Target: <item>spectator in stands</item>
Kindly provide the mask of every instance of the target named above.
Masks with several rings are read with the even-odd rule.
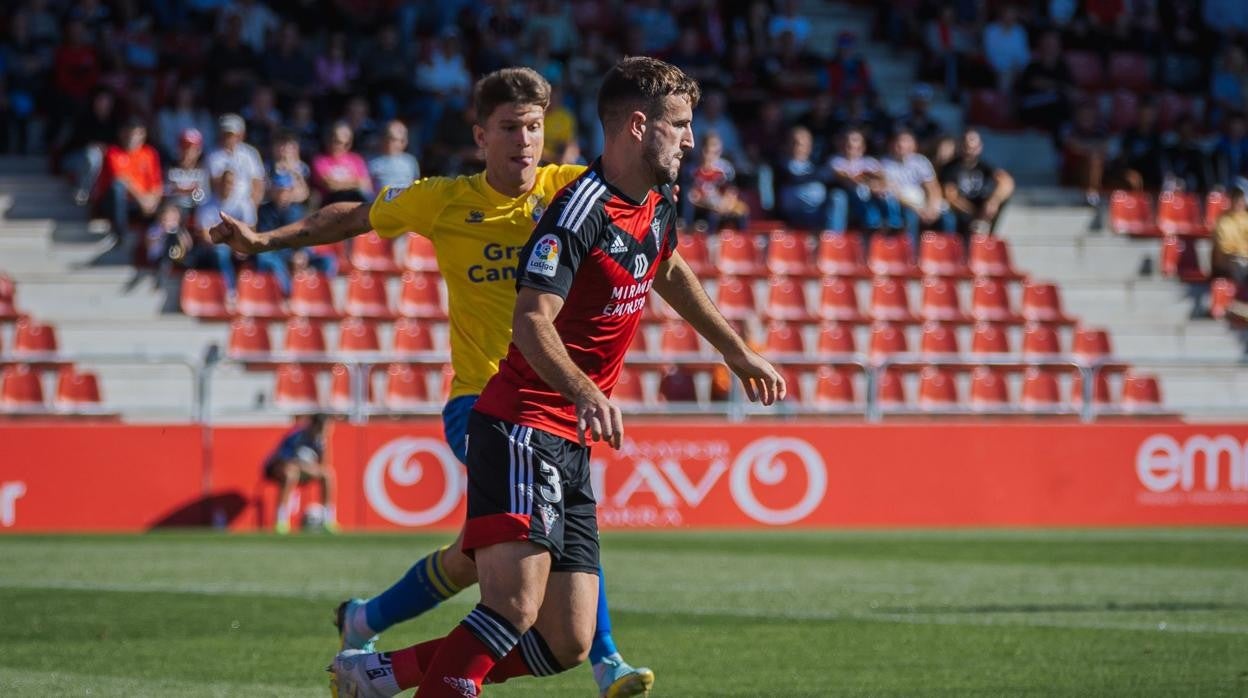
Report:
[[[58,130],[64,116],[77,113],[87,106],[93,90],[97,87],[102,69],[100,56],[82,21],[70,19],[66,24],[62,43],[54,53],[50,89],[50,130],[54,133]]]
[[[10,20],[9,35],[0,41],[0,152],[14,152],[24,154],[38,145],[32,141],[36,136],[31,127],[36,119],[37,100],[41,98],[46,90],[47,74],[51,67],[52,46],[55,42],[53,37],[42,38],[35,33],[33,8],[16,10]]]
[[[376,107],[378,119],[387,121],[398,117],[410,90],[411,80],[410,67],[415,61],[415,42],[409,41],[400,42],[397,26],[385,23],[379,28],[375,38],[366,48],[360,64],[367,67],[362,77],[370,102]]]
[[[333,470],[326,464],[324,431],[327,419],[323,414],[315,414],[310,417],[305,425],[296,427],[284,435],[276,450],[267,458],[263,466],[264,478],[280,485],[275,519],[275,531],[281,535],[290,531],[290,502],[292,494],[298,485],[312,481],[320,482],[321,488],[321,503],[325,511],[324,525],[331,530],[336,529],[333,492],[334,482]]]
[[[1248,119],[1242,111],[1230,113],[1223,123],[1223,131],[1219,136],[1214,147],[1215,182],[1216,186],[1229,190],[1236,187],[1242,188],[1248,185]]]
[[[256,53],[242,41],[242,19],[236,14],[227,17],[208,55],[207,64],[212,67],[208,74],[213,108],[218,111],[233,111],[239,109],[258,76],[259,59]]]
[[[930,149],[935,144],[935,140],[943,134],[943,127],[930,115],[930,106],[933,95],[933,89],[928,85],[920,83],[912,87],[909,94],[909,111],[899,119],[900,126],[911,133],[917,143],[919,150],[925,151]]]
[[[768,23],[767,28],[769,37],[774,41],[787,32],[791,34],[799,46],[803,46],[810,39],[811,31],[811,25],[810,20],[798,13],[799,4],[798,0],[785,0],[780,11],[773,14]]]
[[[1243,287],[1248,280],[1248,206],[1245,202],[1245,191],[1238,186],[1229,190],[1230,202],[1230,209],[1217,219],[1214,232],[1214,244],[1211,267],[1215,275],[1232,279],[1238,287]]]
[[[295,102],[291,112],[291,117],[287,126],[290,132],[295,135],[301,152],[315,152],[319,149],[322,131],[316,118],[311,100],[304,98]]]
[[[665,55],[675,44],[678,37],[678,24],[671,13],[660,0],[639,0],[641,1],[626,4],[624,15],[630,29],[639,31],[641,38],[640,52],[649,55]]]
[[[1020,75],[1017,84],[1019,118],[1025,124],[1043,129],[1057,138],[1060,128],[1070,117],[1070,105],[1074,91],[1073,77],[1063,57],[1058,32],[1048,31],[1041,37],[1037,54]]]
[[[405,187],[421,176],[417,159],[406,151],[408,144],[408,129],[399,119],[387,123],[382,140],[381,153],[369,160],[368,167],[374,190],[379,192],[386,187]]]
[[[938,66],[941,80],[946,93],[951,101],[958,101],[960,91],[959,86],[960,67],[974,48],[976,42],[973,37],[957,20],[955,6],[948,4],[943,4],[938,16],[927,24],[924,37],[924,45],[929,59],[925,63],[930,66]],[[934,70],[930,79],[936,79]]]
[[[842,32],[838,37],[836,51],[827,67],[828,89],[832,94],[842,99],[874,93],[876,91],[872,81],[868,65],[857,47],[857,39],[852,33]]]
[[[793,227],[804,229],[821,229],[827,226],[828,191],[821,168],[812,160],[813,142],[809,130],[797,125],[789,130],[785,154],[774,167],[775,210],[779,217]]]
[[[724,158],[723,142],[715,131],[709,131],[703,136],[697,164],[687,172],[688,190],[682,201],[686,225],[693,226],[697,221],[711,231],[718,231],[722,221],[731,222],[736,228],[743,229],[748,221],[749,206],[740,199],[739,192],[734,183],[736,176],[735,170],[730,162]]]
[[[261,84],[253,88],[250,101],[242,110],[240,114],[245,121],[248,137],[248,141],[260,151],[268,151],[271,147],[273,136],[282,126],[283,117],[276,107],[274,90],[267,85]]]
[[[178,141],[177,155],[166,171],[164,193],[167,201],[179,209],[182,220],[188,220],[197,206],[205,200],[211,188],[211,182],[207,171],[201,162],[203,147],[203,136],[198,130],[190,128],[183,131]]]
[[[741,162],[744,154],[739,133],[734,121],[726,111],[726,101],[724,93],[718,90],[709,90],[703,96],[695,121],[703,132],[708,132],[714,131],[719,136],[724,155],[735,162]]]
[[[1065,183],[1081,187],[1090,206],[1099,206],[1105,168],[1109,147],[1108,135],[1099,122],[1099,113],[1094,103],[1083,103],[1076,110],[1074,120],[1063,131],[1061,142]]]
[[[766,55],[762,62],[763,71],[766,77],[765,83],[770,86],[773,97],[802,99],[811,97],[818,89],[823,71],[822,63],[818,57],[800,47],[791,32],[783,32],[778,39],[776,49]]]
[[[262,158],[253,146],[245,142],[245,123],[241,116],[230,113],[219,117],[219,148],[208,155],[206,163],[209,174],[215,185],[225,176],[226,171],[232,172],[231,189],[226,192],[225,196],[229,203],[225,209],[233,214],[233,210],[249,210],[253,222],[257,205],[263,200],[265,185],[265,172]]]
[[[540,35],[545,35],[551,55],[561,59],[567,59],[578,42],[577,29],[573,21],[571,9],[568,4],[554,0],[540,0],[530,8],[524,27],[527,42],[531,43]]]
[[[1197,122],[1188,115],[1180,121],[1177,130],[1178,137],[1175,143],[1165,150],[1162,163],[1162,189],[1204,193],[1209,192],[1214,184],[1214,177],[1211,159],[1203,148],[1199,140]]]
[[[935,172],[930,161],[917,151],[917,145],[913,133],[901,128],[891,139],[889,155],[881,162],[889,193],[889,204],[899,207],[898,213],[915,249],[917,250],[920,230],[938,230],[948,233],[954,232],[956,225],[954,217],[945,204]]]
[[[325,151],[314,158],[312,162],[313,184],[322,196],[322,205],[344,201],[367,201],[373,190],[367,164],[359,154],[353,151],[353,134],[346,122],[336,122],[326,135]]]
[[[675,51],[668,57],[668,61],[680,68],[688,75],[704,86],[722,85],[722,73],[718,56],[706,49],[702,37],[694,26],[686,26],[681,32]]]
[[[306,204],[310,196],[310,190],[308,183],[311,172],[309,166],[301,159],[299,139],[291,131],[281,131],[275,136],[272,153],[273,158],[267,174],[270,181],[277,175],[283,173],[289,176],[293,181],[292,190],[290,196],[293,202],[299,204]]]
[[[744,133],[744,139],[746,157],[753,166],[759,166],[773,162],[775,145],[781,143],[792,145],[791,134],[785,124],[781,105],[769,99],[759,104],[757,117],[752,119]]]
[[[1010,91],[1019,72],[1025,68],[1030,60],[1030,54],[1027,31],[1018,21],[1018,10],[1013,5],[1007,4],[1001,7],[998,20],[990,23],[984,28],[983,41],[984,53],[988,63],[994,71],[998,89],[1004,92]]]
[[[429,144],[442,119],[443,114],[448,110],[453,113],[464,109],[468,103],[472,80],[457,34],[450,30],[423,47],[424,54],[415,69],[415,85],[419,95],[412,111],[422,115],[423,120],[420,141]]]
[[[156,126],[159,146],[162,154],[166,157],[173,157],[179,152],[180,138],[187,130],[196,130],[204,139],[202,147],[210,152],[213,148],[213,137],[215,133],[211,114],[205,109],[198,105],[195,86],[189,83],[180,83],[176,89],[172,104],[162,107],[157,114]]]
[[[1005,170],[995,167],[981,159],[983,144],[979,132],[969,128],[963,135],[959,148],[958,156],[944,167],[940,174],[945,196],[957,219],[959,233],[965,236],[977,233],[989,233],[994,231],[1002,209],[1014,191],[1014,180]]]
[[[1243,49],[1235,45],[1230,45],[1222,53],[1218,66],[1213,72],[1209,89],[1210,105],[1210,122],[1215,126],[1219,125],[1224,114],[1243,110],[1247,104],[1245,98],[1248,93],[1248,64]]]
[[[223,213],[255,226],[257,218],[257,208],[249,198],[234,195],[237,176],[233,169],[225,169],[220,175],[212,179],[212,188],[210,194],[195,212],[195,226],[197,231],[205,231],[221,221]],[[227,246],[215,245],[211,247],[216,258],[216,266],[221,272],[227,288],[228,299],[232,302],[236,296],[237,280],[235,271],[237,262],[245,261],[245,257],[237,257]]]
[[[243,43],[258,55],[265,51],[267,36],[278,28],[278,18],[265,3],[254,0],[233,0],[224,10],[221,16],[223,23],[229,21],[230,17],[238,16],[241,27],[240,36]]]
[[[293,101],[308,96],[312,78],[312,63],[301,42],[298,25],[293,22],[287,22],[280,28],[275,45],[266,50],[264,66],[266,78],[276,93],[280,104],[288,109]]]
[[[867,154],[867,143],[862,130],[852,128],[841,135],[839,152],[830,159],[829,166],[834,186],[829,195],[828,229],[842,233],[851,225],[873,232],[880,230],[884,225],[885,203],[884,198],[889,191],[880,162]],[[901,228],[900,220],[890,220],[889,227]]]
[[[1123,187],[1137,191],[1159,189],[1162,181],[1161,168],[1164,152],[1162,135],[1157,124],[1157,107],[1153,101],[1147,100],[1140,103],[1134,124],[1125,131],[1118,140],[1117,154],[1110,166],[1110,179],[1115,187]]]
[[[291,290],[291,271],[311,267],[333,277],[337,270],[336,260],[333,256],[320,253],[311,248],[302,248],[298,250],[287,249],[263,252],[255,256],[255,263],[258,270],[272,274],[283,294],[289,297]],[[258,209],[256,228],[257,232],[267,232],[302,219],[306,213],[304,207],[293,199],[295,180],[290,174],[282,172],[273,176],[270,200]]]
[[[378,125],[372,118],[367,100],[359,96],[353,96],[347,102],[343,114],[342,120],[351,129],[356,149],[364,153],[376,153],[378,132]]]
[[[841,129],[840,115],[836,112],[836,101],[830,93],[819,93],[812,101],[810,110],[798,117],[796,124],[805,127],[811,132],[813,140],[814,158],[818,160],[829,157],[837,135]]]
[[[754,107],[768,99],[763,66],[751,49],[749,43],[742,41],[737,41],[731,44],[728,63],[723,78],[727,94],[731,96],[731,102],[735,105]]]
[[[117,113],[115,97],[110,91],[101,89],[94,92],[88,107],[80,112],[58,145],[58,150],[66,154],[65,167],[69,170],[75,189],[75,201],[81,206],[88,202],[90,193],[94,191],[108,146],[118,134],[121,123]]]
[[[317,56],[314,62],[315,86],[314,91],[323,99],[326,110],[336,111],[341,105],[343,100],[351,94],[354,84],[360,73],[359,66],[348,53],[346,38],[342,33],[336,32],[331,35],[323,53]]]
[[[96,187],[96,196],[102,212],[112,223],[111,234],[117,242],[127,240],[131,215],[138,218],[144,231],[154,216],[163,196],[163,178],[158,154],[152,146],[146,143],[146,127],[140,119],[132,118],[122,126],[117,144],[110,146],[105,154],[100,177]]]
[[[160,277],[169,277],[175,268],[192,269],[217,269],[218,256],[213,246],[201,237],[191,234],[185,224],[186,219],[180,208],[170,201],[162,205],[152,226],[148,228],[146,236],[148,264],[155,267]]]
[[[544,128],[545,134],[543,158],[547,162],[559,162],[569,144],[575,142],[577,138],[577,120],[573,111],[568,107],[558,84],[551,82],[550,102],[546,112]]]

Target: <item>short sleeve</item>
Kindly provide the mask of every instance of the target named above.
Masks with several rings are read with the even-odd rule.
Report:
[[[516,289],[527,287],[550,293],[566,298],[581,263],[595,244],[603,226],[603,214],[598,205],[598,200],[606,191],[601,182],[593,177],[585,177],[575,186],[568,189],[546,210],[520,255],[516,275]]]
[[[375,198],[369,213],[370,224],[380,237],[394,238],[408,232],[415,232],[433,241],[434,237],[433,223],[449,199],[456,180],[444,177],[431,177],[416,181],[405,187],[385,187]]]

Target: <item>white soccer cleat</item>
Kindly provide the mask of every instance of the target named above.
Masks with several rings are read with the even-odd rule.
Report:
[[[335,625],[340,635],[340,650],[349,650],[354,649],[369,652],[375,651],[375,646],[378,636],[370,633],[360,633],[361,622],[357,622],[357,617],[363,612],[364,600],[353,598],[340,603],[335,612]]]
[[[596,681],[599,686],[601,698],[628,698],[648,696],[655,679],[653,671],[645,667],[632,667],[616,653],[593,667]]]
[[[399,691],[390,692],[397,687],[388,658],[376,653],[353,649],[340,651],[327,669],[331,674],[330,681],[331,697],[336,698],[393,698]]]

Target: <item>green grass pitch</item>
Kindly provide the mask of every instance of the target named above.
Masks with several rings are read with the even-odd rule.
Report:
[[[1151,530],[693,533],[611,533],[603,542],[617,639],[627,658],[656,669],[655,697],[973,696],[1248,696],[1248,531],[1232,529]],[[263,536],[170,532],[138,536],[0,536],[0,696],[327,696],[325,665],[337,647],[330,614],[340,598],[379,591],[445,535]],[[384,634],[381,645],[391,649],[446,633],[478,599],[474,587],[427,615]],[[587,667],[549,679],[520,679],[486,690],[486,696],[595,696]]]

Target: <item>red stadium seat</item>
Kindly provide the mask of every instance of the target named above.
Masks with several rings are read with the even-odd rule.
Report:
[[[697,401],[697,392],[693,374],[685,368],[680,366],[670,366],[664,371],[660,380],[658,396],[660,402],[667,402],[688,403]]]
[[[1030,367],[1025,372],[1022,393],[1021,406],[1024,410],[1033,411],[1051,411],[1063,408],[1057,376],[1054,372],[1037,367]]]
[[[290,309],[292,315],[320,319],[338,319],[343,317],[334,300],[332,286],[328,277],[316,270],[306,269],[298,272],[293,276]]]
[[[285,353],[296,356],[325,354],[327,350],[323,329],[319,322],[310,320],[306,318],[297,317],[291,319],[287,322],[283,347]]]
[[[1085,90],[1099,90],[1104,81],[1104,66],[1100,55],[1094,51],[1068,50],[1063,53],[1068,69],[1076,87]]]
[[[920,240],[919,268],[922,274],[929,276],[964,278],[971,276],[965,260],[965,256],[960,237],[951,234],[924,232]]]
[[[902,235],[889,236],[885,235],[873,235],[869,246],[868,267],[875,276],[910,277],[915,277],[919,275],[918,268],[914,261],[914,255],[908,238]]]
[[[1226,194],[1219,192],[1210,192],[1206,198],[1205,207],[1205,227],[1207,232],[1212,232],[1219,217],[1230,209],[1231,204],[1229,198]]]
[[[927,366],[920,373],[919,408],[926,410],[946,410],[958,406],[959,400],[956,383],[952,375],[947,371],[939,367]]]
[[[402,277],[402,290],[399,303],[399,312],[402,316],[429,319],[445,319],[446,316],[438,274],[429,273],[405,272]]]
[[[1152,375],[1128,374],[1123,378],[1123,393],[1121,403],[1122,408],[1127,412],[1155,411],[1162,406],[1159,384],[1157,377]]]
[[[1062,308],[1059,291],[1056,285],[1051,283],[1042,283],[1028,282],[1023,286],[1022,315],[1024,319],[1030,322],[1039,322],[1068,325],[1074,324],[1075,320],[1065,314]]]
[[[58,346],[55,328],[49,324],[39,322],[28,317],[17,320],[12,355],[16,358],[28,360],[49,357],[58,353]]]
[[[245,270],[238,275],[238,299],[236,305],[236,313],[241,316],[262,319],[285,319],[288,315],[284,306],[280,289],[274,276],[270,273]]]
[[[806,322],[813,320],[814,316],[809,312],[803,283],[799,280],[789,277],[773,277],[769,282],[768,300],[764,314],[768,319],[785,321]]]
[[[851,232],[841,233],[826,231],[821,234],[817,256],[817,268],[822,275],[852,278],[865,278],[870,276],[870,271],[864,263],[861,237],[856,233]]]
[[[885,323],[880,323],[873,326],[872,330],[868,355],[871,361],[876,363],[885,358],[909,352],[905,333],[898,327]]]
[[[1157,99],[1157,120],[1158,128],[1163,132],[1171,131],[1184,119],[1189,117],[1194,119],[1198,122],[1203,122],[1203,115],[1198,101],[1193,97],[1172,92],[1165,92]]]
[[[1024,359],[1057,359],[1062,358],[1062,352],[1058,335],[1053,326],[1042,323],[1028,323],[1024,331],[1022,355]]]
[[[99,406],[102,402],[98,382],[98,378],[95,373],[87,371],[79,371],[71,366],[63,366],[58,373],[55,403],[58,409],[71,411],[76,409]]]
[[[956,359],[961,355],[956,334],[952,328],[935,322],[928,322],[923,325],[921,341],[920,352],[926,359]]]
[[[1109,223],[1111,232],[1134,236],[1149,237],[1159,235],[1155,222],[1151,198],[1147,193],[1123,191],[1119,190],[1112,193],[1110,197],[1109,214]]]
[[[702,353],[699,337],[695,330],[687,323],[683,321],[670,321],[663,326],[661,338],[661,351],[663,355],[676,354],[691,354]]]
[[[1116,89],[1111,93],[1109,122],[1111,130],[1116,133],[1126,130],[1136,125],[1138,121],[1139,103],[1139,96],[1129,90],[1121,89]]]
[[[1176,278],[1187,283],[1202,283],[1208,281],[1208,276],[1202,268],[1200,262],[1195,241],[1190,239],[1168,236],[1162,241],[1161,270],[1164,277]]]
[[[1093,405],[1112,405],[1112,400],[1108,378],[1105,372],[1097,371],[1093,386]],[[1072,381],[1071,390],[1071,404],[1075,407],[1081,407],[1083,403],[1083,380],[1081,374],[1076,373]]]
[[[968,123],[998,130],[1008,130],[1017,128],[1018,124],[1013,118],[1010,94],[993,89],[975,89],[970,91],[970,100],[966,115],[966,119]]]
[[[719,263],[720,274],[736,276],[760,276],[766,273],[757,236],[751,233],[727,230],[720,234]]]
[[[1154,87],[1151,68],[1148,56],[1140,53],[1115,51],[1110,54],[1108,65],[1108,81],[1112,85],[1139,93],[1153,92]]]
[[[1022,320],[1020,316],[1013,312],[1009,304],[1009,297],[1005,282],[998,278],[980,278],[975,281],[973,289],[971,315],[977,322],[994,322],[1012,324],[1021,324]]]
[[[248,317],[235,319],[231,324],[227,353],[231,358],[268,356],[272,350],[267,323]]]
[[[621,370],[611,395],[611,399],[622,406],[629,406],[636,407],[645,404],[644,391],[644,385],[639,375],[628,366],[624,366]]]
[[[634,334],[628,350],[628,354],[639,354],[644,355],[649,353],[649,345],[647,332],[643,328],[639,328]]]
[[[971,409],[976,410],[999,410],[1009,407],[1010,403],[1008,385],[1000,373],[987,367],[979,366],[972,372],[971,395]]]
[[[693,272],[700,278],[713,278],[719,274],[712,260],[706,234],[688,233],[679,235],[677,251]]]
[[[782,230],[776,230],[771,233],[766,255],[766,266],[769,273],[773,275],[806,277],[819,276],[819,271],[811,261],[812,253],[807,244],[807,236]]]
[[[319,254],[333,257],[337,264],[338,276],[349,274],[354,270],[347,252],[347,244],[344,240],[339,242],[325,245],[317,245],[312,247],[311,250]]]
[[[749,282],[738,277],[724,276],[719,282],[717,292],[717,305],[724,316],[729,319],[747,320],[757,315],[755,299],[753,289]]]
[[[435,246],[430,239],[422,235],[413,233],[405,236],[406,246],[403,262],[404,269],[416,272],[439,272]]]
[[[1206,231],[1199,198],[1195,193],[1163,192],[1158,200],[1157,228],[1163,235],[1194,236],[1204,235]]]
[[[350,372],[347,366],[340,364],[335,364],[330,368],[331,378],[331,386],[330,407],[336,410],[349,410],[352,405],[352,393]],[[372,403],[374,398],[371,379],[365,378],[365,404]],[[358,367],[357,371],[362,371],[368,376],[372,372],[366,367]]]
[[[995,358],[1003,358],[1011,353],[1008,336],[1004,330],[998,325],[990,322],[982,322],[975,325],[972,341],[971,354],[982,356],[991,356]]]
[[[40,410],[44,408],[42,387],[39,372],[27,364],[17,364],[0,369],[0,409],[17,410]]]
[[[822,282],[819,315],[822,319],[840,322],[857,323],[869,322],[859,309],[855,285],[852,279],[847,279],[839,277],[825,277]]]
[[[381,238],[375,231],[355,237],[352,241],[350,260],[353,268],[358,271],[388,274],[393,274],[399,272],[399,267],[395,260],[394,247],[394,239]]]
[[[292,364],[279,366],[276,375],[276,384],[274,394],[274,403],[285,409],[301,411],[313,411],[319,409],[320,403],[314,372],[303,366]]]
[[[765,345],[766,353],[771,354],[805,354],[806,349],[803,335],[799,328],[791,324],[780,322],[773,322],[768,325]]]
[[[1024,275],[1013,269],[1007,242],[1000,238],[985,234],[972,235],[969,267],[972,274],[977,277],[990,277],[1008,279],[1021,279]]]
[[[1071,355],[1077,360],[1089,364],[1098,361],[1108,359],[1112,353],[1108,332],[1104,329],[1079,328],[1075,331]]]
[[[0,273],[0,322],[7,322],[15,320],[21,316],[16,306],[16,283],[9,277]]]
[[[353,317],[380,319],[392,319],[394,314],[390,306],[386,286],[382,277],[366,272],[357,271],[352,273],[349,278],[347,296],[344,309],[346,314]]]
[[[224,279],[220,272],[188,270],[184,273],[180,293],[180,307],[186,315],[203,320],[223,320],[230,317],[226,299],[226,287]]]
[[[909,308],[905,282],[889,277],[878,277],[873,281],[870,313],[872,318],[876,321],[903,323],[915,323],[919,321]]]
[[[855,406],[855,394],[851,370],[841,367],[821,366],[816,373],[816,383],[815,394],[813,402],[815,406],[826,408],[846,408]]]
[[[850,326],[837,323],[825,323],[820,326],[816,350],[820,356],[837,355],[851,355],[856,353],[855,338]]]
[[[785,401],[791,404],[801,404],[805,402],[804,390],[802,384],[802,378],[803,372],[796,367],[781,365],[778,370],[785,382]]]
[[[393,351],[398,354],[407,354],[434,351],[434,338],[425,323],[414,319],[400,318],[393,324],[393,337],[392,341]]]
[[[941,277],[928,277],[923,280],[923,290],[922,305],[920,315],[926,321],[936,321],[950,323],[968,323],[972,320],[961,308],[955,281],[949,278]]]
[[[430,403],[425,370],[404,364],[391,364],[387,370],[387,386],[383,404],[388,408],[397,410],[410,409]]]
[[[380,344],[376,327],[373,322],[360,318],[347,318],[340,325],[338,352],[380,352]]]
[[[907,401],[904,382],[900,371],[894,368],[889,368],[879,373],[875,389],[878,403],[882,408],[894,408],[903,407]]]
[[[1237,289],[1235,283],[1229,279],[1223,278],[1215,278],[1211,285],[1210,315],[1216,319],[1221,319],[1226,316],[1230,306],[1237,296]]]

